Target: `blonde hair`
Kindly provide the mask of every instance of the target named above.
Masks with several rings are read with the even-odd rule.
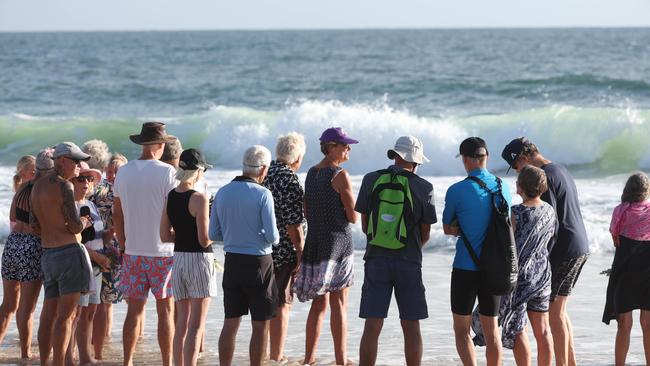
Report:
[[[175,175],[175,177],[180,183],[187,182],[196,181],[199,173],[200,169],[189,170],[185,170],[181,168],[177,168]]]
[[[102,171],[108,166],[111,156],[108,145],[104,141],[96,139],[92,139],[84,143],[81,149],[92,157],[87,162],[90,168],[95,169]]]
[[[27,155],[21,157],[18,161],[16,165],[16,170],[15,174],[13,178],[13,190],[16,191],[20,186],[23,182],[21,175],[22,172],[27,169],[32,165],[35,167],[36,159],[33,155]]]
[[[288,134],[279,137],[276,147],[276,158],[281,161],[287,164],[292,164],[299,160],[300,157],[304,155],[306,150],[305,139],[303,135],[296,132],[289,132]]]
[[[115,166],[120,167],[128,163],[128,159],[123,155],[119,153],[113,153],[110,158],[107,165],[105,166]]]

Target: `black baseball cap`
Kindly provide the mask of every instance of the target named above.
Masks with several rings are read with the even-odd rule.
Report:
[[[477,158],[490,155],[489,154],[486,143],[482,138],[478,137],[469,137],[460,144],[459,153],[456,157],[463,156],[468,157]]]
[[[507,163],[510,166],[506,172],[507,175],[509,173],[510,169],[514,169],[514,165],[521,154],[524,150],[525,144],[529,142],[525,137],[521,137],[513,140],[506,145],[502,152],[501,156]]]
[[[204,156],[200,151],[196,149],[191,148],[183,151],[180,156],[179,161],[179,168],[186,170],[195,170],[201,168],[205,170],[213,167],[212,165],[207,163]]]

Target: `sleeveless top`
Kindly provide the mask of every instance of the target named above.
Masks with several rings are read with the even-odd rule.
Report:
[[[34,184],[31,180],[21,189],[16,193],[15,200],[15,208],[16,220],[29,224],[29,217],[31,210],[31,204],[30,200],[32,189]]]
[[[351,231],[339,193],[334,190],[331,183],[335,176],[342,168],[311,168],[307,175],[305,186],[306,215],[308,227],[303,258],[317,262],[322,260],[342,258],[352,254],[353,250],[352,243]]]
[[[180,193],[175,190],[169,191],[167,203],[167,214],[171,224],[175,232],[175,239],[174,252],[212,252],[212,246],[202,247],[199,242],[196,218],[191,215],[189,211],[189,201],[191,196],[196,190],[190,190]]]
[[[331,184],[334,177],[342,168],[311,168],[308,173],[305,184],[305,191],[306,215],[308,226],[299,274],[294,285],[294,291],[299,300],[303,302],[324,294],[328,292],[335,292],[352,285],[353,281],[353,244],[350,228],[340,196],[333,188]]]

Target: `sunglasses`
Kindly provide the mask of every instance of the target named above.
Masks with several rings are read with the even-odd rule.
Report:
[[[93,176],[78,176],[77,178],[76,176],[76,181],[80,183],[87,182],[91,183],[95,180]]]
[[[76,166],[77,165],[80,165],[81,160],[75,159],[69,157],[65,157],[65,158],[70,160],[74,162]]]

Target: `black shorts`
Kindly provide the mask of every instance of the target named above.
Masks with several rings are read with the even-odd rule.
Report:
[[[280,267],[275,269],[274,272],[276,284],[278,291],[278,305],[287,304],[293,304],[293,290],[294,276],[292,272],[296,267],[296,262],[291,262],[285,264]]]
[[[484,286],[480,271],[471,271],[454,268],[452,272],[451,281],[451,309],[454,314],[461,315],[471,315],[476,298],[478,297],[479,311],[481,315],[493,317],[497,316],[499,311],[501,297],[487,293],[482,286]]]
[[[251,319],[255,321],[262,321],[271,319],[275,316],[278,304],[278,292],[274,275],[273,263],[271,255],[260,256],[226,253],[225,258],[224,271],[222,284],[224,296],[224,308],[225,318],[237,318],[248,314],[250,309]]]
[[[558,296],[569,296],[572,290],[575,285],[583,267],[588,257],[588,253],[583,255],[557,264],[551,264],[552,279],[551,282],[551,296],[550,301],[552,302]]]

